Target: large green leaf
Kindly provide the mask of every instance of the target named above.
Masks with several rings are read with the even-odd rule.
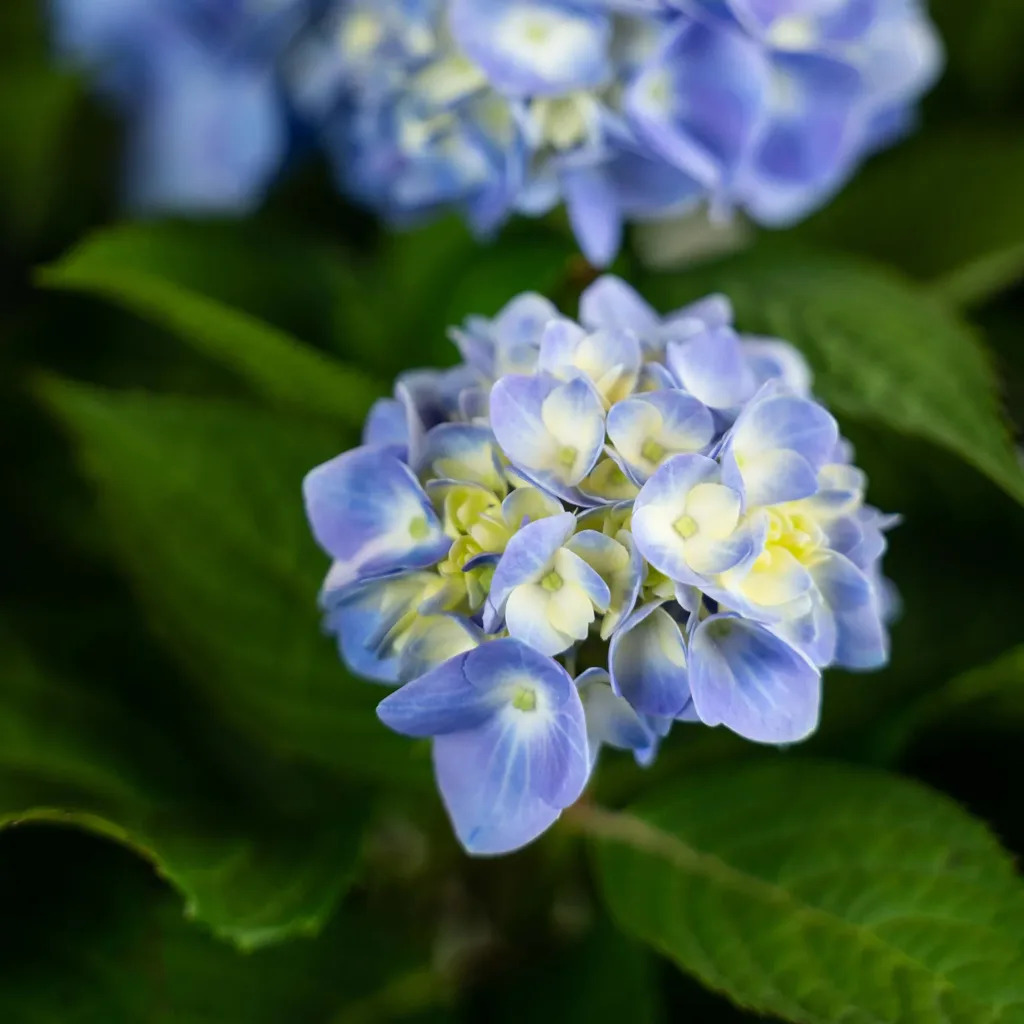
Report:
[[[337,453],[338,441],[329,428],[224,402],[102,391],[56,379],[41,386],[42,395],[73,436],[85,474],[95,483],[112,540],[152,618],[156,631],[195,674],[197,694],[204,708],[214,709],[265,745],[362,779],[418,780],[427,764],[422,748],[383,729],[373,711],[380,689],[353,679],[343,670],[331,641],[320,634],[316,596],[327,562],[312,541],[303,511],[300,486],[305,471]]]
[[[659,275],[648,280],[648,296],[668,310],[711,291],[725,292],[735,304],[739,327],[748,332],[777,336],[793,342],[805,353],[816,373],[815,391],[841,415],[856,416],[943,445],[975,466],[1024,503],[1024,476],[998,404],[995,378],[985,351],[970,327],[917,288],[892,273],[856,259],[783,245],[769,245],[686,275]]]
[[[230,230],[222,226],[159,224],[122,226],[96,234],[79,245],[57,263],[38,272],[38,281],[49,287],[85,292],[105,297],[172,331],[202,354],[240,373],[260,395],[280,406],[329,415],[353,426],[360,426],[372,401],[386,389],[385,385],[303,343],[260,317],[271,310],[266,295],[275,293],[273,273],[288,282],[275,290],[289,309],[316,308],[320,295],[331,298],[331,266],[321,252],[275,236],[263,239],[253,228]],[[333,323],[329,301],[310,326],[325,322],[329,330]],[[253,314],[240,306],[244,301],[254,310]]]
[[[74,825],[111,837],[149,861],[184,896],[186,913],[241,947],[250,948],[319,930],[352,878],[367,808],[366,801],[349,794],[326,814],[284,813],[267,798],[256,804],[200,770],[187,751],[153,725],[137,718],[109,697],[44,671],[5,634],[0,642],[0,829],[34,822],[57,822]]]
[[[744,1006],[802,1024],[996,1024],[1024,1022],[1024,890],[1010,860],[987,830],[946,798],[900,778],[815,761],[783,759],[704,774],[659,793],[624,814],[577,809],[579,823],[593,835],[597,869],[604,895],[621,927],[647,941],[703,982]]]
[[[426,952],[415,949],[406,936],[392,934],[376,916],[350,904],[342,907],[318,938],[289,943],[276,948],[242,953],[220,943],[182,917],[178,902],[139,865],[110,847],[55,831],[50,834],[8,836],[0,850],[0,892],[4,899],[6,928],[0,943],[0,1018],[13,1024],[297,1024],[334,1024],[345,1019],[350,1007],[367,1004],[412,969],[417,977],[431,977],[432,989],[422,984],[418,1004],[367,1019],[370,1023],[425,1018],[416,1011],[438,1008],[446,992],[441,979],[426,972]],[[40,892],[25,884],[25,875],[36,880],[42,867],[51,875]],[[74,871],[60,871],[73,861]]]
[[[967,128],[939,130],[916,138],[867,168],[820,214],[802,230],[822,240],[891,263],[924,280],[933,281],[937,294],[958,304],[977,301],[1024,275],[1024,205],[1020,201],[1020,183],[1024,176],[1024,141],[1017,126],[1002,130]]]

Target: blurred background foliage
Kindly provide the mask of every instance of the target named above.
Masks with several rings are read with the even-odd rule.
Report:
[[[890,668],[870,677],[829,676],[823,728],[804,748],[770,754],[715,731],[681,731],[647,773],[619,759],[602,764],[592,798],[605,806],[635,805],[647,840],[619,836],[615,820],[588,809],[525,852],[498,862],[467,862],[450,837],[430,781],[426,750],[386,733],[371,712],[379,691],[348,678],[316,626],[315,593],[325,564],[308,537],[297,490],[306,468],[355,442],[364,412],[399,370],[453,361],[444,328],[471,312],[490,315],[520,290],[541,290],[570,310],[590,275],[560,224],[515,224],[495,247],[479,249],[454,222],[395,238],[337,198],[323,166],[297,166],[248,221],[125,223],[117,206],[119,128],[77,79],[48,60],[45,25],[33,0],[0,4],[0,437],[6,548],[0,630],[0,1021],[98,1024],[533,1020],[734,1022],[761,1012],[796,1021],[1017,1021],[1024,1001],[1024,893],[1008,859],[1024,852],[1020,781],[1024,774],[1024,481],[1013,420],[1024,421],[1024,2],[932,0],[950,60],[915,138],[871,163],[826,211],[785,236],[762,234],[742,253],[680,272],[653,271],[631,254],[616,267],[665,310],[713,289],[732,295],[742,329],[787,337],[804,349],[870,476],[872,503],[904,514],[886,566],[904,599]]]

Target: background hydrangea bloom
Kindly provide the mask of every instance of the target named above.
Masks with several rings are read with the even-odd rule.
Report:
[[[127,111],[132,129],[130,181],[136,201],[151,206],[231,208],[253,201],[284,160],[287,112],[325,142],[344,190],[397,224],[415,224],[444,209],[458,208],[480,235],[488,235],[515,213],[538,216],[563,202],[581,246],[593,263],[605,264],[616,254],[626,221],[663,218],[706,200],[718,216],[740,208],[767,226],[791,224],[825,202],[867,155],[907,130],[917,101],[935,78],[942,60],[935,32],[918,0],[768,0],[362,0],[246,2],[122,0],[55,0],[61,46],[96,66],[104,86]]]
[[[289,135],[286,99],[281,90],[278,64],[309,13],[309,0],[51,0],[58,49],[95,72],[99,89],[123,112],[127,124],[126,185],[128,202],[139,209],[157,211],[244,211],[258,202],[286,156]]]
[[[530,842],[579,796],[602,745],[631,750],[646,765],[674,721],[722,725],[754,742],[797,743],[815,730],[821,709],[821,671],[831,665],[860,670],[878,668],[888,659],[888,596],[879,566],[892,520],[864,503],[865,482],[831,414],[809,394],[810,373],[800,354],[786,342],[737,334],[727,299],[716,295],[662,319],[623,281],[605,276],[581,296],[581,324],[567,319],[539,295],[520,295],[491,321],[475,317],[452,334],[466,361],[447,370],[407,373],[368,416],[363,445],[311,471],[305,482],[306,506],[315,537],[334,561],[320,595],[328,627],[353,671],[399,688],[379,705],[382,721],[403,734],[433,738],[438,783],[460,840],[473,853],[500,853]]]

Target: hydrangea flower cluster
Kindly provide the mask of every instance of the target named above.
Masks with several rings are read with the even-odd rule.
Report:
[[[382,722],[405,735],[432,738],[437,782],[459,839],[473,853],[505,853],[534,839],[580,796],[602,746],[624,749],[647,765],[675,721],[725,727],[753,741],[784,745],[802,740],[817,728],[824,667],[870,670],[887,662],[890,592],[879,568],[891,519],[864,503],[865,481],[829,412],[810,395],[811,374],[799,353],[785,341],[738,335],[727,298],[715,295],[662,319],[622,280],[604,276],[583,293],[578,324],[534,293],[517,297],[495,319],[473,318],[452,334],[464,360],[452,369],[406,373],[369,415],[362,445],[309,472],[303,487],[315,538],[333,560],[321,594],[327,627],[354,673],[398,688],[378,705]]]
[[[400,224],[415,223],[443,209],[459,208],[477,232],[486,236],[515,213],[537,216],[564,202],[581,247],[594,264],[605,265],[618,249],[625,221],[662,218],[705,201],[718,216],[739,208],[766,225],[790,224],[827,201],[869,153],[894,141],[911,123],[916,102],[935,79],[941,63],[940,46],[920,0],[53,0],[62,47],[100,66],[106,87],[126,109],[133,125],[131,183],[143,205],[233,207],[255,200],[287,155],[287,116],[325,141],[346,192]]]
[[[99,91],[123,112],[128,125],[125,181],[129,204],[145,210],[242,212],[256,204],[281,167],[290,143],[289,112],[279,67],[311,15],[310,0],[49,0],[58,51],[93,70]]]
[[[563,200],[581,247],[593,264],[604,265],[616,254],[625,220],[661,218],[706,200],[718,214],[740,207],[768,226],[790,224],[825,202],[866,155],[906,129],[913,105],[937,75],[941,49],[918,0],[353,0],[340,6],[330,32],[343,43],[332,52],[350,111],[333,132],[342,180],[355,195],[400,223],[455,204],[484,235],[517,211],[536,216]]]

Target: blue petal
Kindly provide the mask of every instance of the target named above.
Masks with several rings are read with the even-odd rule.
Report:
[[[495,571],[485,611],[484,629],[493,633],[500,623],[508,597],[515,587],[537,580],[575,529],[575,516],[567,512],[527,524],[510,539]]]
[[[609,674],[605,670],[596,668],[585,671],[576,680],[585,711],[588,739],[592,760],[596,760],[600,747],[605,744],[616,749],[637,752],[638,760],[642,760],[656,742],[656,736],[627,701],[612,690]]]
[[[883,666],[889,661],[889,637],[882,619],[880,603],[869,578],[850,561],[842,556],[834,553],[811,568],[811,574],[825,602],[835,618],[836,634],[835,662],[841,667],[853,670],[873,670]]]
[[[675,524],[685,512],[690,493],[698,484],[718,482],[719,466],[715,461],[700,455],[683,454],[670,458],[650,477],[635,501],[631,530],[641,554],[653,567],[678,583],[700,585],[705,582],[702,574],[690,566],[687,554],[688,541],[677,531]],[[735,550],[736,562],[740,561],[748,551],[750,543],[756,543],[756,536],[749,542],[744,533],[733,539],[741,543]]]
[[[363,446],[393,448],[397,456],[404,461],[407,457],[409,436],[407,416],[404,405],[397,399],[384,398],[376,401],[371,408],[364,425],[362,438]]]
[[[339,590],[331,589],[332,577],[328,576],[321,600],[326,611],[324,629],[337,637],[340,652],[348,667],[359,676],[381,682],[397,683],[402,677],[399,654],[388,640],[389,635],[402,619],[418,608],[435,579],[432,573],[406,573],[347,586]]]
[[[443,423],[432,428],[425,436],[416,470],[421,477],[430,477],[478,484],[493,492],[503,493],[506,485],[497,455],[495,440],[491,430],[487,426],[455,423]]]
[[[357,448],[310,471],[303,484],[307,514],[317,543],[337,561],[332,571],[339,585],[345,578],[351,581],[398,570],[433,566],[445,556],[451,543],[444,533],[427,497],[411,472],[399,459],[381,449]]]
[[[614,180],[602,168],[592,167],[566,169],[562,177],[562,189],[567,212],[575,236],[585,257],[594,267],[606,267],[613,261],[621,246],[624,227],[623,217]]]
[[[589,776],[590,760],[582,702],[569,676],[557,663],[510,639],[486,644],[466,656],[466,677],[486,697],[498,694],[507,699],[499,711],[474,729],[440,738],[434,744],[435,769],[442,796],[460,841],[470,853],[489,854],[509,852],[533,840],[557,818],[559,811],[579,798]],[[507,702],[510,695],[520,697],[524,689],[534,691],[533,709]]]
[[[601,574],[602,578],[607,581],[609,590],[608,608],[601,625],[601,636],[603,640],[608,640],[634,608],[642,585],[643,561],[629,531],[620,529],[613,538],[594,530],[582,530],[568,541],[567,546]],[[623,551],[627,557],[623,561]]]
[[[744,357],[738,336],[731,328],[721,327],[701,331],[688,339],[670,342],[667,347],[667,362],[680,385],[710,408],[724,410],[739,406],[754,394],[755,382],[751,369]]]
[[[547,299],[537,293],[525,293],[512,300],[491,320],[481,317],[470,317],[462,328],[452,329],[451,335],[464,358],[489,382],[508,374],[530,374],[535,372],[541,335],[546,322],[559,316],[556,307]]]
[[[484,69],[492,85],[507,95],[527,97],[553,95],[595,87],[604,83],[611,71],[608,56],[611,28],[607,15],[584,13],[547,0],[451,0],[449,22],[459,48],[475,63]]]
[[[713,293],[670,314],[665,320],[665,327],[671,332],[684,327],[687,336],[695,335],[699,329],[710,330],[733,326],[734,314],[732,304],[728,297],[719,293]]]
[[[788,391],[801,397],[810,397],[812,382],[812,372],[804,357],[791,343],[782,340],[745,336],[742,341],[742,348],[755,377],[756,386],[760,387],[772,379],[782,383]]]
[[[715,615],[698,625],[690,641],[690,686],[695,707],[702,720],[709,725],[724,725],[741,736],[757,742],[780,744],[797,742],[806,738],[817,729],[821,700],[821,679],[818,671],[785,642],[758,624],[730,615]]]
[[[498,855],[513,852],[532,842],[556,822],[562,811],[524,789],[513,788],[518,780],[513,778],[503,789],[489,776],[481,777],[477,772],[493,764],[498,755],[510,760],[506,746],[499,746],[502,737],[493,730],[482,729],[437,737],[433,744],[433,762],[438,788],[459,842],[468,853],[479,856]],[[500,802],[495,802],[493,794],[496,789]],[[504,759],[499,766],[504,770],[506,763]]]
[[[550,375],[528,377],[511,375],[500,379],[492,389],[490,402],[492,426],[499,445],[514,466],[543,485],[562,489],[575,487],[593,468],[602,450],[605,438],[604,411],[600,397],[586,379],[578,378],[563,384]]]
[[[376,711],[383,723],[396,732],[416,738],[436,736],[478,728],[499,713],[504,704],[500,691],[488,691],[475,686],[466,678],[464,666],[472,651],[455,657],[424,675],[407,683],[380,702]]]
[[[631,330],[642,339],[657,332],[661,321],[656,313],[634,289],[620,278],[606,275],[599,278],[582,293],[579,306],[580,322],[589,329]]]
[[[273,76],[239,61],[234,64],[216,59],[182,31],[163,24],[157,45],[147,49],[145,82],[138,86],[130,102],[141,106],[128,141],[126,188],[129,202],[137,209],[152,213],[217,211],[246,212],[258,202],[281,164],[287,142],[287,128]]]
[[[772,64],[773,96],[781,98],[759,137],[757,148],[737,185],[755,219],[768,225],[787,226],[822,204],[848,174],[861,139],[858,121],[863,115],[864,88],[861,74],[846,62],[818,54],[777,54]]]
[[[399,660],[399,677],[403,680],[413,680],[438,667],[453,658],[470,651],[484,642],[484,634],[474,623],[460,616],[450,615],[434,615],[418,618],[411,629],[409,636],[401,648]]]
[[[607,420],[608,435],[638,484],[642,486],[667,456],[689,452],[699,452],[711,443],[715,432],[712,414],[704,404],[692,396],[678,390],[663,390],[644,393],[617,403],[610,409]]]
[[[774,395],[766,388],[738,418],[730,437],[731,448],[744,457],[751,457],[761,452],[773,450],[789,450],[801,455],[817,470],[830,461],[839,440],[838,426],[834,418],[823,406],[813,400],[789,395]]]
[[[627,91],[626,108],[631,121],[648,144],[671,163],[709,188],[719,188],[728,181],[748,148],[763,113],[769,78],[766,57],[761,46],[737,32],[725,31],[696,21],[682,20],[680,28],[655,60],[649,63]]]
[[[627,620],[611,640],[609,659],[612,685],[615,692],[627,700],[634,709],[643,714],[672,717],[680,712],[690,700],[685,645],[679,625],[658,602],[638,608]]]
[[[818,477],[813,466],[802,456],[794,451],[779,449],[760,453],[746,458],[742,471],[731,472],[736,463],[727,457],[723,459],[723,478],[743,494],[746,506],[750,508],[785,503],[813,496],[818,488]]]

